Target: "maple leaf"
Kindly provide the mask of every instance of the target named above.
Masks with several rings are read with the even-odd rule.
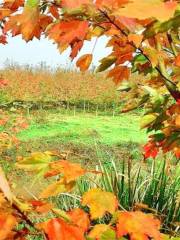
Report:
[[[7,17],[11,14],[11,10],[7,8],[0,8],[0,20],[1,20],[6,17]]]
[[[4,0],[3,6],[4,8],[8,8],[13,11],[16,11],[18,8],[23,6],[24,4],[24,0]]]
[[[105,8],[103,7],[110,9],[116,9],[123,6],[129,2],[129,0],[96,0],[95,3],[98,9],[99,8]]]
[[[24,169],[29,171],[42,172],[40,171],[48,169],[49,163],[51,162],[52,158],[49,152],[35,152],[30,155],[32,156],[26,157],[17,162],[16,165],[19,168]]]
[[[66,160],[59,160],[61,161],[52,162],[50,165],[50,171],[48,171],[45,175],[45,177],[49,177],[54,176],[61,174],[62,174],[66,182],[68,183],[75,180],[86,173],[86,170],[83,169],[80,164],[73,163],[69,162]]]
[[[159,220],[154,218],[153,215],[144,214],[144,213],[138,211],[134,212],[120,212],[118,217],[117,228],[117,236],[120,237],[126,236],[128,233],[130,237],[130,240],[138,239],[139,240],[149,240],[147,239],[152,238],[155,240],[162,240],[162,237],[159,231],[160,226],[160,222]]]
[[[79,40],[74,42],[71,44],[71,54],[70,55],[71,59],[74,59],[77,55],[83,46],[83,41]]]
[[[103,240],[108,239],[114,240],[116,239],[116,235],[114,230],[108,225],[104,224],[99,224],[95,225],[93,229],[89,232],[88,236],[91,240],[92,239],[100,240],[105,239]]]
[[[5,35],[0,35],[0,43],[5,45],[6,43],[7,45],[7,39]],[[0,84],[1,86],[1,82]]]
[[[130,69],[128,67],[124,66],[117,66],[115,67],[111,70],[109,72],[107,76],[109,78],[113,78],[113,82],[114,81],[116,85],[122,81],[122,80],[127,79],[129,78],[130,74]]]
[[[81,56],[76,63],[76,66],[79,67],[82,72],[86,71],[89,67],[92,61],[93,56],[91,55],[93,54],[86,54],[82,56]]]
[[[88,229],[90,225],[90,222],[88,214],[81,209],[80,208],[76,208],[72,210],[67,213],[69,215],[72,222],[74,224],[79,227],[84,231],[82,232],[86,232]]]
[[[53,205],[54,204],[50,203],[37,200],[32,200],[34,201],[30,201],[30,203],[34,208],[36,212],[41,213],[46,213],[50,211],[51,209],[52,211]]]
[[[144,152],[144,157],[146,158],[153,157],[151,158],[156,158],[157,155],[159,151],[158,147],[152,142],[148,142],[143,148]]]
[[[165,53],[161,51],[159,51],[154,48],[149,46],[150,47],[144,47],[143,51],[146,56],[150,59],[152,67],[156,67],[161,59],[165,59],[166,57]]]
[[[15,36],[19,34],[22,34],[22,36],[25,41],[29,41],[33,39],[35,37],[39,39],[41,35],[41,34],[52,21],[52,19],[50,16],[42,15],[40,14],[39,5],[39,1],[34,1],[32,5],[31,0],[26,4],[22,13],[23,14],[18,14],[10,17],[10,18],[6,23],[3,30],[6,34],[9,31],[11,31],[13,36]]]
[[[12,229],[16,226],[17,222],[15,217],[9,214],[2,212],[4,213],[0,213],[0,240],[2,240],[13,239],[11,238],[12,236]]]
[[[180,53],[175,59],[175,65],[179,67],[180,67]]]
[[[127,38],[125,37],[123,37],[120,39],[115,38],[110,40],[107,46],[109,47],[113,47],[113,55],[117,58],[116,63],[117,65],[125,63],[127,61],[131,61],[133,59],[134,47],[129,44],[128,45]]]
[[[136,47],[137,47],[138,49],[141,44],[143,37],[143,35],[131,34],[128,35],[128,39],[131,43],[132,41]]]
[[[173,17],[177,6],[177,2],[175,1],[167,1],[165,2],[161,0],[150,0],[146,1],[142,0],[132,0],[122,8],[118,8],[120,9],[114,11],[114,15],[124,16],[127,17],[141,19],[155,18],[160,21],[166,21]]]
[[[101,72],[107,69],[116,62],[117,58],[116,56],[110,55],[100,60],[101,63],[97,69],[96,72]]]
[[[59,48],[61,52],[65,50],[70,44],[72,44],[77,41],[83,41],[88,31],[88,25],[89,25],[87,21],[72,20],[68,22],[66,21],[61,21],[57,23],[53,24],[48,28],[47,33],[48,37],[53,40],[58,44],[58,48]]]
[[[141,119],[140,124],[140,128],[142,129],[149,126],[154,123],[155,119],[156,121],[157,115],[155,114],[146,114],[148,115],[144,115]]]
[[[180,147],[175,147],[173,150],[174,153],[177,158],[180,158]]]
[[[59,12],[57,7],[52,5],[52,6],[49,7],[49,11],[52,15],[54,17],[57,19],[59,18]]]
[[[61,2],[61,6],[65,8],[69,8],[71,9],[75,8],[79,8],[83,6],[83,5],[87,5],[93,2],[90,1],[92,0],[75,0],[77,1],[71,0],[62,0]]]
[[[176,116],[175,119],[175,126],[178,128],[180,128],[180,114]]]
[[[82,229],[76,226],[70,224],[59,218],[56,218],[52,219],[47,222],[39,224],[38,225],[39,228],[44,230],[47,235],[49,240],[55,240],[59,239],[64,240],[85,240],[84,233]]]
[[[90,210],[91,217],[92,219],[96,219],[104,216],[105,213],[108,212],[112,214],[114,213],[118,205],[117,199],[114,194],[110,192],[102,191],[103,190],[96,188],[98,189],[92,189],[85,193],[82,198],[82,205],[86,205],[89,206]]]
[[[39,197],[42,198],[46,198],[59,195],[61,193],[68,192],[72,190],[75,185],[75,182],[73,181],[67,183],[63,177],[62,179],[58,180],[60,181],[54,182],[48,186],[48,187],[44,189],[42,193],[41,193]]]

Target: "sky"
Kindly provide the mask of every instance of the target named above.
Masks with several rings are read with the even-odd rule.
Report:
[[[0,44],[0,68],[3,68],[5,62],[16,63],[20,65],[26,65],[26,64],[35,66],[41,62],[45,63],[52,68],[59,66],[65,68],[69,68],[74,66],[74,65],[69,58],[70,49],[67,50],[61,55],[57,49],[57,46],[47,39],[43,38],[40,41],[36,39],[27,43],[21,39],[21,35],[13,38],[9,37],[7,46]],[[110,52],[110,48],[106,48],[107,38],[102,36],[96,43],[94,52],[93,65],[97,65],[99,61],[102,57],[107,56]],[[87,53],[91,53],[95,43],[96,39],[95,38],[90,42],[86,41],[84,46],[82,50],[80,51],[79,56]]]

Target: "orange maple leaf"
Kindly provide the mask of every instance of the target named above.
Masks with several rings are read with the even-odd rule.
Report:
[[[159,231],[160,226],[160,222],[159,220],[154,218],[153,215],[147,214],[145,214],[139,211],[135,211],[137,212],[120,212],[118,217],[117,228],[117,236],[119,237],[126,236],[128,233],[130,236],[130,240],[138,239],[139,240],[149,240],[147,239],[152,238],[155,240],[162,240],[162,237]]]
[[[57,19],[59,18],[59,11],[57,6],[52,5],[52,6],[49,7],[49,11],[52,15],[54,17]]]
[[[8,8],[13,11],[16,11],[18,8],[23,6],[24,4],[24,0],[4,0],[3,6],[4,8]]]
[[[39,224],[38,225],[39,228],[44,230],[47,235],[49,240],[55,240],[59,239],[64,240],[85,240],[84,233],[82,229],[78,227],[68,223],[63,220],[59,218],[55,218],[53,219],[52,219],[47,222]]]
[[[0,20],[1,20],[6,17],[7,17],[11,14],[11,10],[7,8],[0,8]]]
[[[0,43],[5,45],[6,43],[7,45],[7,39],[5,35],[0,35]],[[0,87],[2,85],[1,82],[1,78],[0,81]]]
[[[86,170],[83,169],[80,164],[72,163],[66,160],[58,160],[60,161],[52,162],[50,165],[50,171],[48,171],[45,175],[45,177],[49,177],[54,176],[61,174],[62,174],[66,182],[68,183],[75,180],[86,173]]]
[[[89,67],[92,61],[93,55],[91,54],[86,54],[82,56],[81,56],[76,63],[76,66],[79,67],[82,72],[86,71]]]
[[[22,34],[23,39],[26,41],[32,40],[34,38],[32,37],[40,38],[42,32],[45,31],[46,27],[52,22],[52,18],[50,16],[42,15],[40,13],[39,6],[33,7],[26,6],[23,11],[22,14],[18,14],[14,16],[11,16],[7,23],[5,24],[4,31],[6,33],[9,31],[11,31],[13,36],[15,36],[19,34]]]
[[[141,44],[143,37],[143,35],[134,34],[130,34],[128,35],[128,39],[131,43],[132,41],[136,47],[137,47],[138,49]]]
[[[7,214],[3,212],[4,213],[0,213],[0,240],[5,240],[9,239],[9,238],[12,234],[12,229],[16,226],[17,222],[15,217],[9,214]]]
[[[83,41],[82,40],[79,40],[75,41],[75,42],[71,44],[71,52],[70,56],[73,60],[75,58],[83,46]]]
[[[88,214],[81,209],[80,208],[76,208],[72,210],[67,213],[70,216],[72,223],[79,227],[84,231],[82,232],[86,232],[88,229],[90,225],[90,222]]]
[[[109,72],[107,76],[107,77],[112,78],[113,78],[113,80],[116,85],[122,81],[122,80],[127,79],[129,78],[130,74],[130,69],[128,67],[124,66],[117,66],[115,67],[111,70]]]
[[[84,40],[86,35],[88,31],[88,22],[86,21],[73,20],[68,22],[66,21],[62,21],[54,24],[50,26],[47,32],[48,37],[53,40],[58,44],[58,48],[59,48],[61,52],[68,48],[69,45],[79,40],[82,41]]]
[[[92,189],[87,192],[83,195],[82,201],[82,205],[86,205],[89,206],[90,210],[91,217],[92,219],[96,219],[104,216],[105,213],[108,212],[112,214],[114,213],[117,208],[118,204],[118,203],[117,199],[113,193],[104,191],[100,189],[96,188],[98,189]]]
[[[179,67],[180,67],[180,54],[176,57],[175,61],[175,65]]]

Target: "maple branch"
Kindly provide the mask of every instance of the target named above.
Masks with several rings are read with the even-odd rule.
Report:
[[[158,69],[157,65],[155,68],[160,75],[164,80],[165,85],[171,95],[176,101],[180,99],[180,92],[177,87],[175,83],[171,81],[169,74],[168,75],[165,69],[165,66],[162,66],[162,64],[160,64]],[[112,20],[105,11],[104,11],[100,9],[98,10],[108,19],[109,23],[110,23],[116,27],[121,33],[123,35],[126,37],[128,37],[128,34],[115,23],[115,19]],[[134,43],[133,42],[129,42],[130,45],[135,48],[135,50],[140,52],[148,61],[152,66],[151,60],[149,58],[143,51],[140,47],[136,47]],[[173,48],[172,50],[174,51]]]
[[[20,208],[14,201],[12,204],[12,208],[17,211],[17,212],[21,217],[21,219],[25,221],[28,225],[37,231],[41,234],[42,234],[44,238],[44,240],[48,240],[47,239],[46,233],[45,235],[43,231],[43,235],[42,232],[34,226],[34,224],[28,217]],[[7,198],[6,200],[8,201]]]

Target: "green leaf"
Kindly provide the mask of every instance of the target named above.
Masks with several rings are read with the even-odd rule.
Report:
[[[161,23],[157,21],[154,22],[150,27],[145,30],[143,34],[144,36],[144,38],[150,38],[159,33],[167,32],[170,29],[178,29],[176,28],[180,27],[180,15],[178,15],[173,18],[165,22]]]
[[[34,152],[36,153],[32,153],[31,156],[23,158],[23,159],[16,163],[16,166],[19,168],[24,169],[30,171],[40,172],[44,169],[47,169],[48,166],[52,159],[52,158],[49,153],[45,152],[44,153],[40,152]]]
[[[158,133],[153,135],[156,141],[159,141],[157,142],[164,140],[165,136],[163,133]]]
[[[116,234],[114,230],[110,229],[109,229],[103,233],[102,234],[100,238],[100,240],[116,240]]]
[[[157,116],[154,114],[150,114],[143,116],[143,118],[141,120],[140,125],[141,129],[148,127],[150,125],[156,120]]]
[[[39,0],[27,0],[25,7],[26,6],[27,7],[34,8],[38,6],[39,4]]]
[[[116,62],[117,58],[114,56],[111,55],[109,56],[102,59],[101,59],[100,63],[101,62],[100,66],[97,68],[96,72],[100,72],[104,71],[110,67],[110,66]]]
[[[142,54],[137,54],[134,58],[132,62],[132,72],[136,72],[137,70],[137,65],[140,65],[138,64],[143,65],[144,64],[148,61],[146,57]]]

